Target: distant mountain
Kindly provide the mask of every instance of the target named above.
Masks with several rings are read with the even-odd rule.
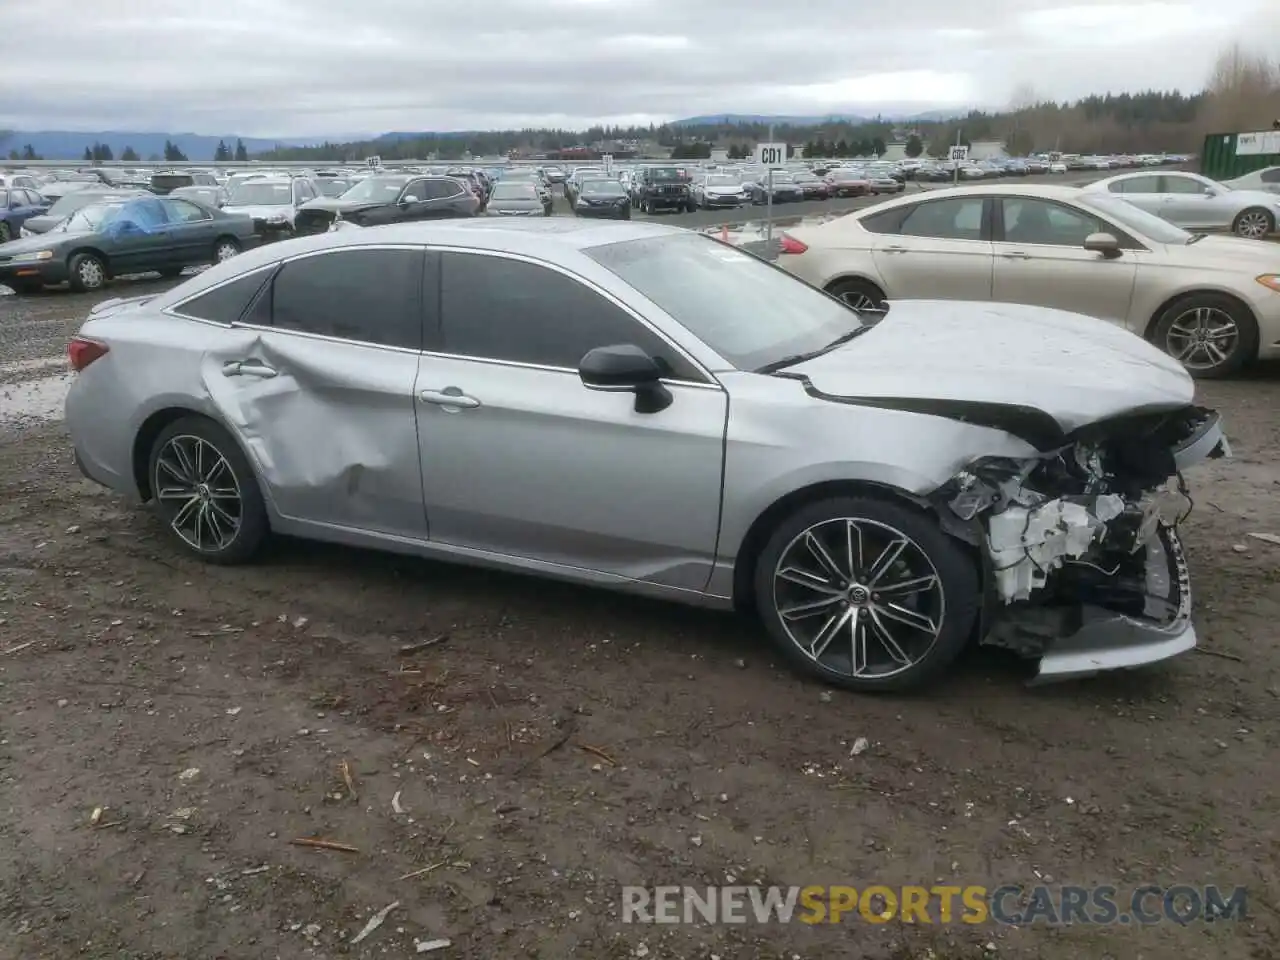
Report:
[[[162,157],[166,140],[175,144],[191,161],[212,161],[220,139],[232,150],[240,138],[250,154],[273,149],[277,146],[306,146],[322,143],[325,138],[286,138],[279,140],[243,137],[239,138],[235,135],[214,136],[189,133],[170,134],[154,132],[107,131],[13,131],[0,146],[0,155],[15,149],[20,150],[29,143],[37,155],[50,160],[82,160],[85,148],[96,142],[108,145],[117,159],[126,147],[131,147],[144,160],[153,155]]]
[[[773,124],[779,126],[810,127],[833,123],[856,125],[872,122],[877,117],[883,121],[903,123],[916,122],[936,122],[949,120],[967,113],[965,109],[934,110],[915,113],[905,112],[901,109],[886,108],[865,114],[837,113],[822,115],[785,115],[723,114],[699,116],[673,121],[672,126],[690,126],[724,124]]]

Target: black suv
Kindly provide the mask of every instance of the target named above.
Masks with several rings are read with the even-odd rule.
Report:
[[[309,201],[299,208],[295,220],[295,233],[299,235],[326,233],[337,216],[361,226],[369,226],[419,220],[476,216],[482,203],[460,180],[450,177],[426,175],[384,174],[367,177],[336,198],[321,198]]]
[[[696,210],[691,188],[691,179],[685,169],[673,166],[645,167],[640,170],[637,191],[639,206],[644,213],[651,214],[662,209],[691,212]]]

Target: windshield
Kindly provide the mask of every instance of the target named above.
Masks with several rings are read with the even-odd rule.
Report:
[[[515,181],[504,181],[496,185],[492,194],[491,200],[538,200],[538,195],[536,188],[532,183]]]
[[[757,257],[706,236],[691,233],[620,242],[585,249],[587,255],[644,295],[735,367],[752,370],[790,356],[822,349],[834,340],[868,324],[847,306]]]
[[[257,181],[248,181],[234,188],[227,203],[231,206],[250,205],[287,205],[292,203],[292,188],[290,183],[273,183]]]
[[[1126,229],[1157,243],[1173,245],[1186,245],[1194,236],[1158,216],[1147,212],[1121,199],[1099,194],[1080,199],[1083,204],[1113,220]]]
[[[651,168],[649,171],[649,178],[654,181],[662,182],[679,181],[684,179],[683,172],[680,168],[669,167],[671,168]]]
[[[48,216],[66,216],[92,203],[98,203],[108,199],[115,199],[107,195],[92,191],[87,192],[74,192],[67,194],[52,204],[47,212]]]
[[[96,232],[119,215],[123,204],[94,203],[85,206],[74,213],[56,228],[60,232]]]
[[[706,178],[706,186],[739,186],[740,182],[736,177],[725,175],[718,175],[716,176],[710,176]]]
[[[624,192],[621,184],[613,181],[597,180],[583,182],[582,192],[585,194],[600,195],[616,195],[621,196]]]
[[[328,198],[335,198],[342,195],[351,185],[351,181],[339,178],[323,178],[317,181],[322,196]]]
[[[352,187],[341,196],[341,200],[383,203],[391,203],[397,199],[407,179],[403,178],[386,178],[370,177]]]

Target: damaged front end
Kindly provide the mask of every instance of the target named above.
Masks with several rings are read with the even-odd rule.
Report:
[[[1197,642],[1190,618],[1190,579],[1177,528],[1194,506],[1182,477],[1183,469],[1204,459],[1231,455],[1216,412],[1189,406],[1172,412],[1136,413],[1093,424],[1071,435],[1068,445],[1028,460],[989,458],[976,461],[940,489],[932,499],[949,530],[982,550],[986,596],[981,640],[1040,660],[1037,681],[1083,676],[1156,662],[1193,648]]]

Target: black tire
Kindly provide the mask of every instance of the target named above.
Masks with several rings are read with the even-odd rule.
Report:
[[[148,455],[148,472],[153,506],[174,541],[192,554],[208,562],[226,565],[245,563],[258,552],[270,531],[264,499],[252,468],[237,442],[222,426],[207,418],[195,415],[179,419],[163,429],[153,443]],[[194,520],[197,525],[206,517],[212,517],[214,525],[205,520],[204,535],[225,534],[225,540],[212,547],[201,547],[196,544],[202,537],[189,530],[185,534],[177,528],[188,526],[188,520],[179,519],[185,509],[192,509],[189,500],[162,498],[161,493],[167,479],[175,493],[188,485],[166,469],[161,460],[163,454],[167,463],[180,462],[180,456],[175,461],[170,444],[175,444],[188,451],[202,443],[206,477],[192,477],[190,497],[204,500],[194,508],[201,514]],[[209,490],[230,490],[234,486],[236,498],[208,496]],[[226,467],[210,477],[218,457]],[[218,503],[222,509],[215,515],[212,503]],[[235,525],[226,520],[227,516],[233,517]],[[233,502],[237,504],[236,511],[229,508]],[[228,471],[232,484],[226,484]],[[234,525],[234,535],[227,533]]]
[[[1245,210],[1238,214],[1232,225],[1232,231],[1241,238],[1260,240],[1266,239],[1276,228],[1276,218],[1272,212],[1262,207],[1253,207]]]
[[[642,199],[642,212],[648,216],[653,216],[653,207],[652,202],[647,198]]]
[[[753,574],[757,612],[780,652],[796,670],[846,689],[868,692],[900,691],[915,688],[937,678],[952,663],[969,641],[982,601],[979,573],[971,556],[926,513],[885,499],[849,496],[823,500],[799,508],[776,527],[757,560]],[[827,601],[828,594],[775,576],[785,555],[789,559],[782,569],[798,569],[790,560],[798,555],[815,559],[799,568],[809,573],[820,565],[816,555],[804,545],[810,533],[822,539],[848,530],[850,521],[858,525],[854,578],[845,595]],[[814,595],[822,605],[813,616],[791,618],[795,625],[803,620],[818,628],[815,641],[830,629],[831,638],[815,656],[800,647],[809,628],[798,627],[795,640],[778,608],[801,608]],[[855,677],[852,628],[843,619],[832,629],[835,615],[851,616],[845,597],[850,597],[863,630],[861,649],[867,671]],[[870,567],[887,555],[883,548],[899,539],[907,543],[873,582]],[[932,581],[915,593],[897,593],[902,603],[870,589],[875,582],[885,591],[923,581]],[[900,618],[909,616],[936,629],[909,626]],[[898,657],[891,654],[885,635],[895,641]],[[829,556],[836,541],[827,539]]]
[[[1232,298],[1219,294],[1206,292],[1187,295],[1175,301],[1160,314],[1152,328],[1151,340],[1157,347],[1182,362],[1192,376],[1198,379],[1219,379],[1233,375],[1257,356],[1259,333],[1255,319],[1248,309]],[[1220,336],[1207,337],[1203,347],[1190,347],[1192,338],[1185,333],[1191,325],[1214,333],[1225,329],[1227,320],[1234,325],[1235,337]],[[1218,351],[1227,354],[1221,361],[1215,362]],[[1192,349],[1190,355],[1183,355],[1183,349]]]
[[[0,221],[0,243],[9,242],[12,238],[12,229],[7,221]]]
[[[838,280],[827,288],[827,292],[855,309],[884,311],[886,305],[886,295],[873,283],[859,279]]]
[[[79,293],[99,291],[105,287],[108,277],[106,265],[100,257],[90,253],[78,253],[69,260],[69,283],[72,290]]]
[[[181,275],[183,268],[179,266],[177,267],[167,267],[158,271],[161,277],[168,279],[179,277]]]
[[[684,209],[686,213],[695,213],[697,210],[697,206],[691,200],[685,204]]]

